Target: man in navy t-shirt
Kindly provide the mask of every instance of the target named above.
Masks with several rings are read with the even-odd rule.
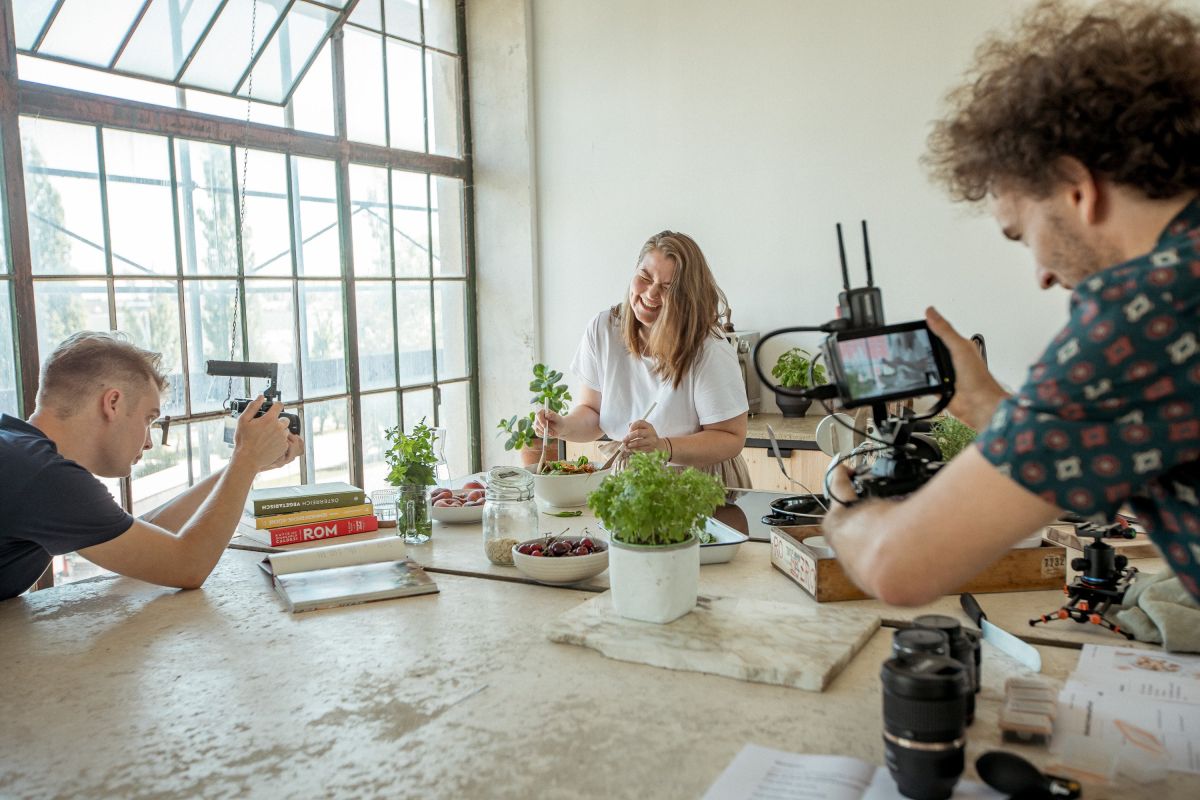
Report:
[[[1070,320],[1033,366],[1023,387],[1011,397],[990,375],[974,347],[930,308],[926,320],[950,351],[957,375],[957,393],[949,410],[982,432],[975,446],[963,452],[918,491],[902,502],[834,503],[823,527],[844,566],[865,590],[894,604],[919,605],[960,586],[1020,540],[1069,509],[1093,520],[1107,520],[1128,503],[1188,591],[1200,600],[1200,19],[1191,12],[1129,5],[1084,9],[1041,5],[1022,22],[1013,38],[986,42],[969,82],[951,95],[952,115],[934,128],[928,162],[959,200],[987,200],[1004,236],[1030,247],[1042,289],[1058,284],[1072,291]],[[855,497],[845,470],[831,475],[830,492],[842,501]]]
[[[28,590],[55,556],[75,551],[105,569],[163,585],[197,589],[208,576],[234,532],[253,479],[260,471],[289,463],[304,449],[302,440],[288,432],[286,420],[279,419],[280,404],[275,402],[261,418],[253,416],[264,400],[259,396],[238,421],[234,448],[228,465],[144,519],[134,518],[123,510],[96,477],[126,477],[151,443],[150,428],[160,414],[161,393],[166,387],[159,354],[141,350],[116,333],[81,332],[64,341],[43,365],[35,412],[27,422],[0,414],[0,601]]]

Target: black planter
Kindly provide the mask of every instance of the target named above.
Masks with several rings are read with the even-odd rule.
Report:
[[[812,399],[799,398],[784,394],[778,391],[775,392],[777,404],[781,412],[784,417],[803,417],[808,410],[812,402]]]

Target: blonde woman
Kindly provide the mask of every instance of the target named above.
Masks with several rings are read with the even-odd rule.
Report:
[[[741,455],[746,438],[748,403],[734,347],[721,335],[720,322],[729,309],[697,243],[687,235],[666,230],[648,239],[641,249],[625,301],[598,314],[588,327],[570,368],[582,383],[573,410],[566,416],[539,411],[535,426],[539,433],[579,442],[593,441],[604,435],[622,447],[614,466],[619,468],[631,453],[663,451],[672,464],[695,467],[718,476],[728,488],[749,488],[749,475]],[[653,405],[646,419],[639,418]]]

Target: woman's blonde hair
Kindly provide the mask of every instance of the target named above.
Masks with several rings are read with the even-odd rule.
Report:
[[[664,297],[663,308],[644,344],[638,334],[641,325],[632,312],[627,291],[622,303],[612,308],[619,321],[623,340],[628,351],[635,356],[654,358],[656,374],[678,387],[701,353],[705,340],[711,336],[721,337],[721,321],[730,314],[726,297],[717,285],[705,258],[696,242],[688,235],[667,230],[650,237],[642,247],[637,259],[638,267],[649,252],[657,251],[675,263],[675,274]]]

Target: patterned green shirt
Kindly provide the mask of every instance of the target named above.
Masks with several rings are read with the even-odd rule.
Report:
[[[1200,202],[1197,198],[1166,227],[1152,253],[1101,271],[1083,282],[1072,294],[1070,320],[1031,369],[1022,389],[1002,403],[977,444],[984,456],[1007,476],[1048,501],[1098,522],[1112,519],[1121,505],[1128,502],[1187,589],[1200,600],[1200,267]]]

